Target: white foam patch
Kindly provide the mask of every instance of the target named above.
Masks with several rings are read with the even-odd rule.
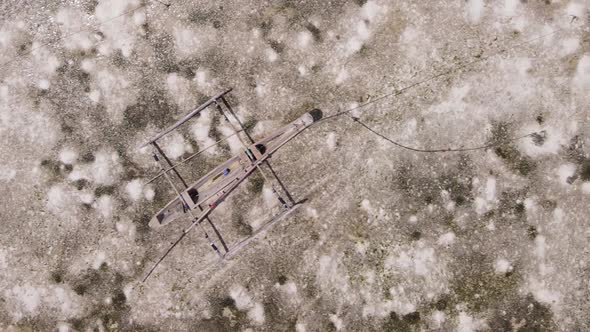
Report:
[[[317,282],[323,290],[337,290],[344,297],[340,300],[346,300],[346,296],[350,295],[349,292],[350,288],[349,277],[348,275],[341,266],[341,258],[336,254],[332,255],[322,255],[319,259],[319,266],[316,275],[316,280]]]
[[[537,87],[532,81],[531,83],[530,71],[532,67],[532,62],[530,58],[526,57],[514,57],[516,58],[500,59],[499,62],[498,68],[503,74],[503,80],[504,88],[515,92],[512,94],[520,99],[529,98],[537,92]]]
[[[82,310],[82,306],[79,302],[79,297],[74,291],[69,288],[65,288],[60,286],[57,286],[52,289],[52,292],[47,300],[49,306],[57,309],[61,312],[61,316],[66,317],[70,317],[74,316],[79,315]]]
[[[115,124],[119,124],[122,122],[125,109],[136,101],[136,94],[129,80],[121,73],[115,73],[104,69],[106,70],[100,70],[96,75],[96,82],[100,90],[100,92],[106,105],[106,110],[110,118]]]
[[[583,192],[587,194],[590,194],[590,182],[584,182],[581,187]]]
[[[417,49],[416,43],[421,37],[419,31],[412,26],[408,26],[403,31],[400,36],[400,42],[403,46],[407,54],[412,57],[416,56],[418,52],[418,47]]]
[[[205,110],[200,113],[200,116],[191,127],[191,131],[195,140],[199,145],[201,150],[214,144],[216,142],[209,136],[212,120],[211,110]],[[208,149],[203,153],[210,154],[216,154],[218,150],[216,145]]]
[[[99,90],[91,90],[87,95],[90,100],[95,104],[97,104],[100,100],[101,94]]]
[[[362,276],[367,283],[368,284],[373,284],[375,283],[376,275],[374,270],[366,270],[362,272]],[[362,251],[366,251],[366,249]]]
[[[481,197],[475,197],[474,202],[473,202],[475,210],[478,215],[481,215],[487,211],[488,207],[488,205],[485,199]]]
[[[111,152],[104,150],[95,153],[95,160],[92,165],[91,174],[92,174],[92,178],[97,184],[108,185],[112,185],[116,183],[119,177],[123,170],[120,162],[119,155],[115,152]]]
[[[365,43],[369,40],[373,33],[371,27],[377,26],[388,11],[388,7],[384,5],[379,5],[375,0],[369,0],[361,8],[359,17],[355,19],[354,28],[349,37],[346,41],[344,47],[344,52],[345,56],[349,56],[359,51]]]
[[[163,149],[167,156],[172,159],[177,159],[184,155],[187,151],[189,153],[193,152],[192,146],[186,141],[182,135],[177,132],[174,132],[164,138],[162,143]]]
[[[344,324],[341,318],[340,318],[335,314],[331,314],[329,317],[329,318],[333,325],[336,330],[339,331],[343,329],[344,328]]]
[[[69,324],[65,322],[59,322],[57,326],[58,332],[68,332],[73,331],[73,330]]]
[[[5,182],[9,182],[16,177],[17,171],[6,166],[0,166],[0,181]]]
[[[546,250],[547,249],[546,240],[545,236],[541,235],[538,235],[535,239],[535,246],[534,250],[535,256],[542,260],[545,258]]]
[[[192,93],[195,89],[191,85],[191,81],[184,77],[180,76],[176,73],[169,73],[166,78],[166,82],[169,93],[180,108],[184,109],[188,109],[192,107],[196,104],[196,100]]]
[[[559,182],[563,185],[570,185],[567,181],[568,179],[574,175],[576,170],[576,166],[573,164],[570,163],[566,164],[560,165],[557,171],[558,179],[559,177]]]
[[[189,55],[201,46],[202,41],[198,33],[194,30],[186,28],[180,27],[175,27],[174,30],[175,45],[177,50],[179,50],[181,54],[185,55]]]
[[[55,310],[59,316],[67,318],[77,316],[83,309],[83,305],[79,303],[77,295],[70,289],[66,289],[59,286],[54,286],[47,288],[33,285],[26,283],[22,285],[17,285],[4,291],[5,302],[10,307],[9,311],[13,318],[18,321],[25,317],[34,317],[40,314],[40,308],[44,307]]]
[[[368,214],[368,220],[366,220],[370,223],[376,220],[377,220],[381,219],[385,217],[385,211],[382,207],[376,208],[372,206],[371,202],[367,199],[363,199],[361,202],[360,207],[363,210]],[[369,160],[368,163],[370,162]]]
[[[211,75],[211,71],[205,68],[200,68],[195,72],[195,76],[193,80],[197,85],[197,86],[203,93],[208,94],[215,94],[219,92],[215,90],[218,85],[217,79]]]
[[[292,281],[288,281],[290,282],[285,283],[281,288],[287,295],[293,299],[296,299],[297,297],[297,285]]]
[[[141,11],[136,11],[133,15],[133,22],[136,26],[140,26],[146,23],[146,16],[145,12]]]
[[[269,62],[275,62],[278,58],[278,53],[271,48],[267,48],[265,51],[266,59]]]
[[[104,252],[100,251],[96,254],[96,256],[92,264],[92,268],[96,270],[98,270],[105,261],[106,259],[106,255]]]
[[[125,187],[126,192],[130,199],[135,202],[139,201],[142,198],[143,184],[141,179],[132,179],[134,180],[128,182]]]
[[[445,246],[449,246],[453,244],[455,239],[455,235],[453,232],[449,232],[440,236],[437,242],[440,245]]]
[[[187,25],[180,22],[173,28],[173,33],[175,45],[176,53],[179,58],[184,58],[191,55],[202,53],[211,47],[216,45],[218,42],[218,31],[212,27],[200,26],[196,28],[187,27]]]
[[[527,211],[532,211],[532,212],[536,211],[537,208],[536,204],[535,199],[531,198],[525,198],[524,203],[524,205]]]
[[[553,216],[555,224],[556,223],[562,223],[564,222],[565,214],[564,210],[560,208],[556,208],[553,212]]]
[[[419,276],[425,276],[431,273],[432,267],[436,262],[436,258],[434,254],[434,248],[430,247],[426,247],[421,244],[419,246],[410,248],[406,251],[401,251],[396,254],[388,256],[385,260],[384,265],[386,270],[390,270],[397,269],[413,273]]]
[[[510,17],[515,15],[519,5],[519,0],[504,0],[503,13],[505,16],[509,16]]]
[[[369,21],[374,20],[380,16],[386,14],[387,12],[387,8],[386,6],[378,5],[376,1],[372,0],[370,0],[365,3],[361,8],[361,15],[364,19],[371,20]]]
[[[579,38],[575,37],[570,37],[572,38],[566,38],[561,41],[560,54],[563,57],[570,55],[577,51],[580,45],[580,41]]]
[[[79,202],[79,196],[69,187],[67,187],[62,184],[56,184],[49,188],[47,195],[47,207],[50,212],[59,217],[63,219],[67,219],[72,218],[76,215],[77,209],[77,205]]]
[[[367,251],[367,243],[362,241],[358,241],[354,246],[357,252],[362,255],[364,256]]]
[[[457,331],[460,332],[472,332],[481,330],[486,328],[485,320],[477,319],[464,312],[459,312]]]
[[[453,87],[446,101],[443,102],[437,105],[430,106],[430,111],[436,113],[463,112],[467,110],[467,103],[463,100],[468,94],[471,89],[470,85],[468,84],[459,87]]]
[[[590,54],[586,54],[581,57],[576,68],[576,72],[574,76],[573,81],[574,86],[580,89],[586,89],[590,88]]]
[[[40,81],[39,79],[37,86],[42,90],[48,90],[50,86],[50,84],[49,80],[45,79],[41,79]]]
[[[78,196],[80,201],[85,204],[91,204],[94,202],[95,198],[95,196],[93,192],[85,191],[79,191]]]
[[[9,311],[16,320],[19,320],[26,316],[34,316],[38,315],[37,308],[40,306],[42,298],[46,292],[45,288],[36,287],[29,284],[18,285],[6,290],[3,295],[7,298],[9,303],[13,304],[13,308]]]
[[[126,236],[130,239],[133,240],[135,239],[136,231],[136,227],[132,222],[128,220],[123,220],[125,221],[117,222],[115,226],[116,229],[121,235]]]
[[[80,69],[85,72],[90,74],[94,72],[96,68],[96,64],[95,64],[94,60],[90,59],[86,58],[88,59],[83,59],[80,64]]]
[[[513,266],[512,265],[508,260],[502,258],[495,260],[494,267],[494,271],[498,274],[505,274],[513,270]]]
[[[268,94],[270,87],[267,83],[268,82],[261,81],[257,81],[256,84],[255,91],[258,97],[262,97],[261,98]]]
[[[109,195],[102,195],[97,199],[93,205],[93,206],[105,220],[111,220],[113,216],[114,210],[114,203],[112,197]]]
[[[202,87],[207,87],[205,86],[209,85],[207,81],[208,72],[205,70],[200,69],[196,71],[194,79],[196,81],[198,85]]]
[[[308,72],[308,71],[305,65],[303,64],[302,64],[298,66],[297,69],[301,77],[302,76],[307,76]]]
[[[516,31],[523,32],[529,23],[528,19],[523,15],[517,15],[515,19],[512,20],[512,25]]]
[[[230,297],[233,299],[237,309],[241,311],[250,309],[253,305],[252,299],[243,286],[239,285],[233,285],[230,290]]]
[[[41,45],[40,43],[35,41],[32,46],[32,50],[31,52],[34,58],[40,72],[47,75],[51,75],[55,73],[57,69],[60,65],[60,60],[54,55],[46,48]]]
[[[270,187],[265,185],[263,188],[262,193],[263,198],[266,206],[269,207],[276,205],[277,201],[275,195]]]
[[[92,37],[91,32],[85,30],[85,23],[89,17],[84,12],[76,9],[66,8],[61,8],[57,13],[55,19],[57,23],[59,23],[62,35],[68,35],[68,38],[62,38],[62,41],[67,49],[74,49],[89,50],[97,40]]]
[[[557,291],[549,289],[546,284],[546,281],[542,279],[538,280],[533,278],[531,278],[528,283],[528,289],[533,295],[535,299],[541,303],[552,306],[556,306],[560,304],[562,297],[561,293]]]
[[[0,96],[4,99],[0,103],[0,132],[4,140],[10,139],[12,144],[6,147],[18,148],[20,152],[28,151],[29,155],[44,154],[54,147],[61,135],[60,126],[47,112],[42,105],[38,111],[29,111],[28,108],[16,105],[16,104],[11,107],[6,107],[10,101],[12,95],[19,91],[12,91],[6,86],[0,86]]]
[[[243,146],[238,136],[236,134],[225,141],[227,142],[230,148],[232,155],[236,155],[242,151]],[[224,123],[223,123],[217,127],[220,133],[224,136],[228,136],[233,135],[234,131],[228,124]]]
[[[576,0],[574,0],[569,2],[566,8],[566,14],[570,16],[577,17],[579,21],[580,20],[583,20],[587,9],[585,5],[582,1]]]
[[[516,71],[520,77],[525,78],[529,75],[528,73],[532,66],[532,63],[530,58],[519,57],[511,61],[506,62],[505,65],[505,69],[508,70],[516,70]]]
[[[295,325],[296,332],[307,332],[307,330],[304,324],[300,322],[297,322],[296,327]]]
[[[484,2],[483,0],[470,0],[466,1],[466,16],[468,21],[475,24],[480,22],[480,21],[485,9]]]
[[[335,150],[337,146],[338,140],[335,132],[329,132],[327,136],[326,143],[328,147],[329,150]]]
[[[7,27],[3,27],[1,28],[0,29],[0,47],[5,48],[10,45],[13,39],[13,33],[5,28]]]
[[[71,165],[75,163],[78,157],[78,154],[76,150],[70,147],[65,147],[60,151],[59,155],[59,159],[62,163],[67,165]]]
[[[154,197],[155,197],[155,193],[154,189],[150,186],[149,185],[145,187],[144,191],[144,195],[145,199],[149,201],[153,201]]]
[[[431,315],[431,320],[434,324],[435,328],[441,328],[443,324],[446,320],[446,315],[444,312],[437,310],[435,310]]]
[[[263,137],[267,134],[274,128],[278,127],[280,125],[274,121],[268,120],[263,120],[258,122],[257,122],[254,128],[250,129],[249,131],[252,136],[257,137]]]
[[[536,123],[522,127],[521,132],[527,134],[535,132],[543,138],[543,141],[541,145],[537,145],[533,139],[531,138],[520,140],[518,144],[520,149],[526,154],[530,156],[535,157],[553,154],[557,154],[568,141],[566,133],[563,129],[552,126],[547,124],[542,127]]]
[[[304,49],[308,47],[311,43],[313,41],[313,37],[311,33],[308,31],[302,31],[297,34],[297,43],[299,47],[299,48]]]
[[[113,49],[119,49],[124,57],[129,57],[132,53],[138,28],[134,21],[136,20],[132,15],[138,15],[139,22],[144,9],[138,9],[131,13],[130,11],[141,6],[140,0],[103,0],[95,7],[95,17],[99,22],[109,20],[109,24],[101,24],[99,28],[105,36],[104,40],[98,47],[100,54],[109,55]],[[115,19],[112,17],[118,17]]]
[[[264,323],[265,319],[264,308],[262,304],[257,302],[253,306],[247,313],[248,317],[253,323],[257,325],[261,325]]]
[[[486,199],[488,202],[497,200],[496,199],[496,179],[493,177],[489,177],[486,182],[485,195]]]
[[[370,201],[367,199],[363,199],[361,202],[361,208],[367,212],[367,213],[372,214],[374,210],[371,205]]]
[[[310,217],[314,219],[317,219],[319,215],[318,211],[316,209],[309,206],[308,206],[306,210],[306,214]]]
[[[338,84],[340,84],[347,80],[349,77],[350,76],[348,72],[345,68],[343,68],[339,70],[335,79],[335,83]]]

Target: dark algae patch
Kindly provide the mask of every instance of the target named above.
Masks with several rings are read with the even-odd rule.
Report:
[[[238,310],[234,301],[231,297],[212,298],[210,301],[212,308],[212,314],[210,319],[205,319],[195,322],[192,331],[240,331],[250,324],[246,312]]]
[[[581,163],[580,168],[579,174],[580,178],[584,181],[590,181],[590,159],[586,159],[585,161]]]
[[[511,170],[521,175],[526,176],[533,172],[536,168],[536,165],[532,159],[522,154],[516,147],[514,141],[509,142],[514,136],[509,124],[504,122],[496,122],[498,123],[493,123],[491,144],[501,144],[494,148],[494,153],[504,161]]]
[[[420,170],[420,166],[413,163],[404,164],[396,170],[393,180],[393,188],[401,190],[410,198],[414,201],[420,202],[425,205],[437,203],[441,196],[440,193],[443,189],[448,192],[451,200],[458,206],[466,205],[473,201],[472,184],[472,167],[471,162],[467,156],[462,155],[453,167],[448,169],[439,169],[435,168],[430,172],[426,173]]]
[[[248,189],[251,193],[256,194],[260,194],[262,191],[264,184],[264,178],[258,173],[256,173],[249,177],[248,184]]]
[[[136,103],[127,107],[124,113],[123,126],[126,130],[138,131],[144,129],[148,124],[152,123],[159,128],[164,128],[174,121],[172,114],[177,114],[178,110],[177,106],[169,102],[166,92],[160,87],[151,83],[147,83],[141,87],[138,99]]]
[[[494,309],[492,318],[488,322],[491,331],[519,331],[523,332],[527,331],[555,331],[557,327],[553,320],[553,316],[550,308],[536,301],[530,293],[523,297],[517,297],[509,301]]]
[[[133,325],[128,319],[130,308],[126,303],[127,299],[123,291],[124,277],[120,274],[111,270],[107,264],[102,264],[98,270],[88,269],[81,274],[76,276],[67,276],[65,280],[79,296],[101,299],[110,298],[110,304],[103,300],[99,301],[95,301],[88,314],[84,317],[70,320],[69,323],[77,330],[85,330],[89,328],[97,328],[96,323],[99,319],[107,331],[115,331],[140,329],[141,327]]]
[[[526,197],[527,193],[527,188],[522,190],[507,190],[502,192],[500,196],[499,203],[498,211],[504,220],[510,220],[515,219],[526,223],[526,210],[523,202]]]
[[[401,316],[396,313],[393,310],[382,326],[382,331],[394,332],[398,332],[414,331],[418,330],[417,327],[421,320],[420,312],[414,312]]]
[[[457,264],[462,264],[456,266],[457,272],[451,284],[451,294],[454,294],[454,299],[456,303],[464,303],[471,312],[482,312],[494,306],[517,293],[520,280],[520,276],[517,269],[512,273],[503,275],[495,273],[491,260],[482,253],[473,252],[461,257],[457,257]]]

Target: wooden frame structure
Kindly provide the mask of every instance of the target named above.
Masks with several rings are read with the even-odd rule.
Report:
[[[290,124],[273,132],[266,138],[256,141],[251,137],[244,125],[236,115],[226,98],[231,88],[211,98],[140,147],[151,145],[153,149],[153,156],[160,169],[160,173],[147,182],[150,183],[163,175],[176,193],[176,197],[157,213],[150,221],[150,227],[159,228],[187,214],[192,220],[190,225],[168,249],[147,274],[144,281],[148,278],[159,264],[194,227],[199,227],[211,247],[221,259],[229,258],[261,231],[286,215],[297,206],[289,192],[268,161],[270,156],[290,140],[314,122],[322,118],[322,112],[316,109],[305,114]],[[174,165],[157,142],[210,106],[214,107],[231,126],[235,133],[219,140],[216,144],[234,135],[238,137],[243,147],[242,152],[216,167],[196,182],[189,184],[180,174],[176,168],[202,152],[203,149]],[[271,185],[273,193],[283,208],[281,212],[251,235],[232,246],[228,246],[219,230],[210,218],[211,212],[255,170],[260,171],[262,175]],[[201,224],[204,220],[210,225],[216,236],[215,241]],[[278,184],[279,190],[262,169],[262,164],[268,169],[273,179]],[[180,189],[174,182],[173,177],[179,181],[182,186]],[[245,141],[239,134],[244,133]]]

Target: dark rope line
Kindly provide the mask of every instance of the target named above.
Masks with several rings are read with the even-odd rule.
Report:
[[[355,110],[360,109],[384,99],[394,96],[398,96],[415,87],[452,73],[455,71],[489,59],[499,54],[504,53],[519,46],[524,45],[557,33],[565,29],[561,28],[548,33],[516,44],[508,48],[502,49],[487,56],[483,56],[473,61],[460,65],[439,73],[420,81],[413,83],[398,90],[383,95],[356,106],[325,117],[313,124],[344,115],[347,115],[366,129],[378,136],[397,146],[411,151],[431,153],[471,151],[485,149],[511,142],[535,135],[540,135],[535,132],[518,137],[477,147],[452,149],[451,148],[443,149],[419,149],[403,145],[379,133],[362,122],[356,117],[352,117],[349,113]]]
[[[441,77],[448,75],[456,71],[487,60],[495,56],[506,52],[519,46],[521,46],[557,33],[564,30],[564,28],[560,28],[551,32],[516,44],[508,48],[502,49],[487,56],[483,56],[470,62],[460,65],[439,73],[420,81],[413,83],[398,90],[383,95],[356,106],[325,117],[318,121],[319,122],[340,116],[365,107],[378,101],[394,96],[398,96],[415,87],[429,82]]]
[[[503,145],[509,143],[520,140],[527,137],[531,137],[535,135],[541,135],[540,133],[534,132],[525,135],[491,143],[480,146],[465,148],[456,148],[434,149],[424,149],[416,148],[404,145],[389,138],[363,123],[358,118],[350,116],[353,121],[363,127],[367,130],[379,137],[391,143],[392,144],[404,149],[416,152],[425,153],[440,153],[473,151],[478,150],[482,150],[494,147]]]

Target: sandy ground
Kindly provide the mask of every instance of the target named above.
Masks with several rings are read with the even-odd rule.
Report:
[[[577,331],[590,330],[589,246],[590,232],[590,3],[584,0],[348,1],[283,1],[165,2],[133,0],[29,1],[6,0],[0,3],[0,310],[0,330],[79,331],[151,330],[184,331]],[[479,151],[455,153],[419,153],[397,148],[343,116],[324,121],[299,135],[272,158],[273,165],[297,200],[306,202],[228,262],[218,264],[199,231],[192,232],[144,284],[140,279],[189,221],[181,221],[154,232],[146,223],[174,194],[164,181],[143,185],[158,170],[148,151],[137,146],[210,96],[232,86],[230,101],[258,138],[317,106],[329,115],[440,74],[445,74],[351,113],[367,125],[402,144],[420,148],[471,147],[536,132],[541,134]],[[212,215],[231,242],[249,234],[279,210],[266,182],[255,176]],[[215,111],[208,111],[163,143],[167,153],[176,161],[232,132]],[[235,139],[206,152],[181,172],[193,180],[240,149]]]

